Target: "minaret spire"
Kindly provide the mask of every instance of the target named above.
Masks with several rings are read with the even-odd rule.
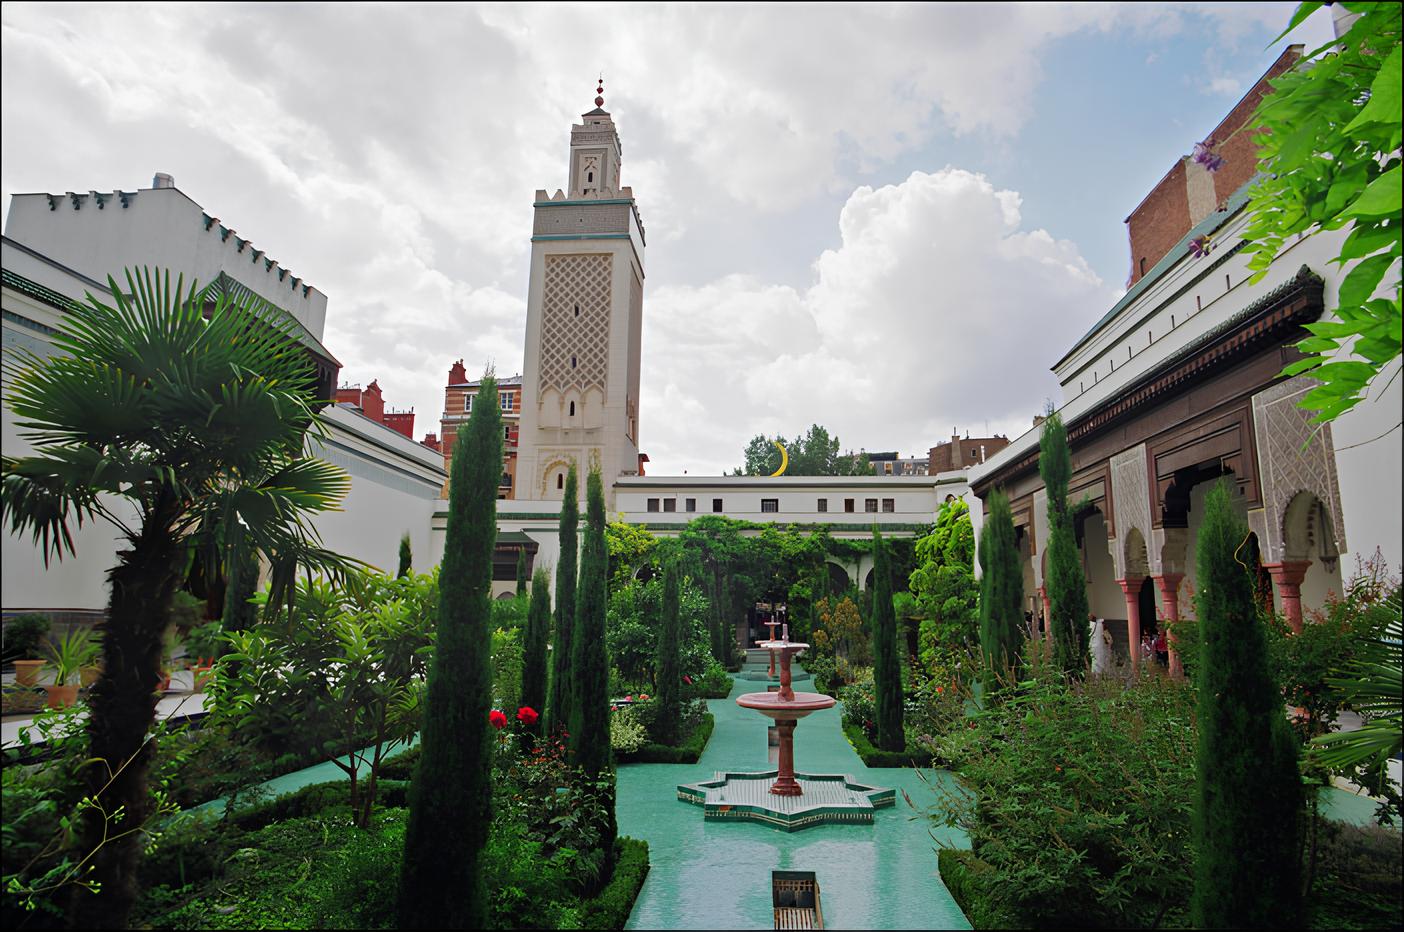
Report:
[[[603,94],[604,90],[603,85],[603,77],[601,72],[597,85],[595,103],[596,107],[603,108],[604,100]]]

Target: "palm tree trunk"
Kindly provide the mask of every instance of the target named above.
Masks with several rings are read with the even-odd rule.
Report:
[[[88,700],[89,763],[83,772],[88,794],[100,804],[86,813],[79,826],[79,857],[91,853],[91,871],[84,880],[99,884],[96,894],[77,886],[69,905],[70,928],[124,928],[138,893],[135,879],[145,837],[138,829],[150,814],[150,798],[147,781],[155,746],[146,740],[154,721],[163,650],[163,635],[168,624],[171,599],[180,581],[179,562],[181,547],[170,530],[176,510],[172,499],[164,493],[146,516],[140,535],[131,541],[131,549],[119,554],[120,562],[110,573],[111,594],[103,644],[104,669]]]

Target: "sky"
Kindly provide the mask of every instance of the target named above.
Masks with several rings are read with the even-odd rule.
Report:
[[[0,7],[0,194],[51,192],[146,188],[156,171],[329,297],[325,344],[343,362],[342,381],[381,384],[388,406],[416,410],[416,435],[437,431],[448,367],[461,357],[469,371],[521,372],[534,190],[565,187],[570,125],[591,108],[598,75],[623,145],[622,183],[632,186],[647,233],[640,437],[651,475],[720,474],[742,463],[744,443],[758,433],[793,437],[818,422],[850,448],[921,455],[953,433],[1018,435],[1059,391],[1050,367],[1122,294],[1130,266],[1124,219],[1161,177],[1219,122],[1291,41],[1314,48],[1331,38],[1329,9],[1277,42],[1295,3],[563,5],[269,4],[6,4]]]

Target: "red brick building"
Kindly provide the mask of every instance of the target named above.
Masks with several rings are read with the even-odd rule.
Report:
[[[391,409],[387,410],[384,404],[382,393],[377,381],[373,380],[366,388],[362,389],[360,385],[343,385],[336,390],[336,403],[355,409],[368,418],[391,428],[409,439],[413,439],[414,420],[415,416],[413,408],[406,411]]]
[[[455,362],[449,370],[445,393],[445,402],[439,436],[428,435],[423,442],[428,446],[431,436],[435,441],[433,446],[444,454],[446,470],[450,468],[453,448],[459,426],[466,421],[471,413],[473,401],[481,387],[481,380],[468,380],[462,359]],[[515,498],[516,471],[521,407],[522,375],[502,377],[497,380],[504,434],[504,458],[502,479],[499,488],[499,498]]]
[[[980,438],[961,437],[953,434],[951,440],[930,448],[929,454],[928,475],[935,475],[941,472],[963,469],[982,463],[1009,444],[1009,438],[1002,435]]]

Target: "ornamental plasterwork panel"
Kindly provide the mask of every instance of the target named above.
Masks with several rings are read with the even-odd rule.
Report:
[[[1259,468],[1262,477],[1266,538],[1262,547],[1266,562],[1279,562],[1287,558],[1284,528],[1288,508],[1299,493],[1310,492],[1322,503],[1328,516],[1329,528],[1325,529],[1334,535],[1334,549],[1337,554],[1345,550],[1345,539],[1336,466],[1330,425],[1309,424],[1309,414],[1297,407],[1297,401],[1318,384],[1316,380],[1298,376],[1259,392],[1252,400]]]
[[[573,132],[571,138],[572,146],[601,145],[614,142],[617,136],[616,132],[597,132]]]
[[[533,235],[628,233],[628,214],[630,209],[628,205],[584,205],[537,209],[534,221]]]
[[[608,370],[612,259],[611,254],[545,255],[541,329],[539,394],[552,387],[564,394],[568,389],[605,388]]]
[[[1047,495],[1045,490],[1041,489],[1034,493],[1032,503],[1032,519],[1034,526],[1034,539],[1040,542],[1044,542],[1033,559],[1034,578],[1037,586],[1041,588],[1044,584],[1044,569],[1043,562],[1046,556],[1048,533],[1047,510]]]
[[[571,464],[577,462],[573,451],[554,450],[546,449],[541,452],[540,457],[543,464],[539,475],[540,489],[539,499],[548,501],[548,490],[555,491],[551,479],[559,471],[568,471]]]
[[[1110,469],[1117,535],[1112,544],[1112,556],[1118,578],[1125,578],[1127,571],[1127,544],[1133,529],[1138,530],[1146,548],[1147,568],[1153,573],[1159,570],[1159,555],[1151,552],[1152,526],[1146,445],[1141,443],[1110,458]]]

